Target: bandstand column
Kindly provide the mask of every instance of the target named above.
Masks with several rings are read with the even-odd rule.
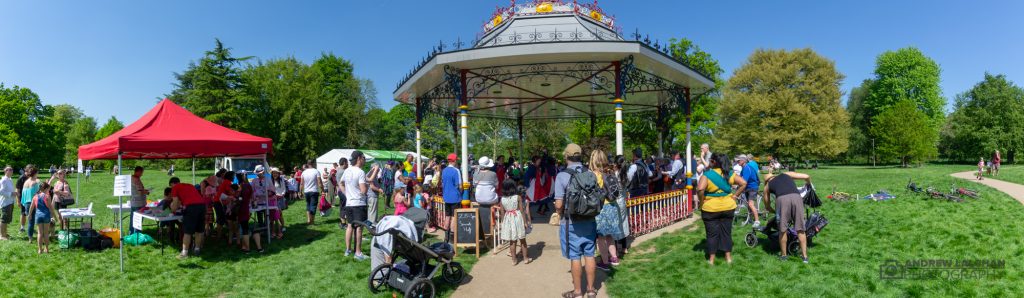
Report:
[[[623,155],[623,121],[622,114],[624,101],[622,98],[623,89],[622,91],[621,63],[617,61],[613,62],[615,77],[615,97],[614,101],[615,107],[615,137],[616,155]]]
[[[468,190],[470,186],[468,171],[469,166],[468,143],[468,103],[466,81],[467,70],[462,70],[460,75],[461,87],[460,94],[461,92],[461,104],[459,107],[460,120],[461,162],[462,186],[463,190]],[[463,198],[468,200],[468,191],[463,192]]]
[[[416,155],[416,173],[417,181],[421,183],[423,182],[422,160],[421,141],[421,124],[422,120],[420,108],[421,103],[419,98],[416,99],[415,124],[415,133]]]
[[[691,160],[693,156],[692,154],[691,131],[691,125],[692,103],[690,97],[690,90],[688,87],[683,89],[684,95],[685,104],[686,130],[686,155],[684,159],[686,161],[685,165],[687,177],[691,176],[693,172],[691,168],[692,163]]]

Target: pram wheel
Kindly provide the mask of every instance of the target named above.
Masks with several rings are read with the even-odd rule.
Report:
[[[791,241],[787,246],[790,255],[796,255],[800,253],[800,245],[799,241]]]
[[[384,291],[387,287],[393,265],[385,263],[375,268],[371,273],[369,277],[369,288],[371,292],[375,294]]]
[[[754,232],[750,232],[746,234],[745,239],[745,243],[746,243],[748,247],[752,248],[756,246],[758,244],[758,240],[756,235]]]
[[[452,285],[458,285],[462,282],[465,277],[466,273],[463,267],[460,263],[455,262],[451,262],[444,265],[442,269],[442,276],[444,280],[448,283]]]
[[[435,295],[435,289],[433,283],[428,279],[419,279],[413,283],[405,294],[405,298],[433,298]]]

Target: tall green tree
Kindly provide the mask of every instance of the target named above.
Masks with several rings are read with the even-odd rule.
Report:
[[[226,47],[219,39],[215,39],[215,46],[211,51],[206,51],[204,57],[197,62],[192,62],[184,72],[174,74],[177,81],[175,88],[167,97],[197,115],[215,123],[231,128],[238,128],[241,121],[253,115],[246,110],[238,108],[242,105],[239,94],[244,83],[240,73],[242,63],[252,57],[236,57],[231,54],[231,48]]]
[[[966,162],[975,161],[980,157],[990,158],[995,150],[1001,150],[1003,158],[1009,160],[1024,148],[1024,88],[1019,87],[1002,75],[993,75],[986,73],[983,80],[967,91],[956,96],[954,109],[942,131],[940,147],[944,156],[953,160]]]
[[[923,128],[930,127],[931,120],[929,116],[919,109],[913,101],[904,99],[875,117],[871,129],[871,134],[877,137],[878,144],[877,150],[881,159],[898,159],[903,166],[907,166],[912,162],[922,162],[937,156],[936,144],[938,135],[927,133],[922,133]]]
[[[97,124],[94,118],[86,116],[77,120],[72,124],[67,133],[65,152],[67,152],[64,158],[64,164],[76,164],[77,160],[78,147],[93,142],[97,133]]]
[[[918,134],[924,134],[923,139],[937,141],[940,128],[944,122],[945,114],[944,110],[945,100],[941,95],[941,90],[939,85],[941,71],[939,65],[915,47],[910,47],[892,51],[888,51],[879,55],[876,61],[875,77],[870,85],[869,92],[863,103],[865,123],[870,129],[871,133],[867,137],[874,140],[877,147],[901,148],[906,142],[886,137],[875,132],[882,132],[874,128],[875,117],[905,101],[911,103],[928,118],[927,125],[913,128],[918,130]],[[937,156],[928,152],[918,152],[914,158],[931,158]],[[900,142],[891,144],[881,143],[887,141]],[[936,144],[932,143],[932,150]]]
[[[715,131],[716,138],[714,144],[718,151],[733,152],[772,153],[781,158],[795,158],[799,160],[815,158],[828,159],[846,151],[848,146],[849,116],[840,103],[842,93],[839,86],[844,76],[836,70],[834,62],[817,54],[812,49],[784,50],[767,50],[761,49],[754,52],[729,80],[719,110],[719,124]]]
[[[0,82],[0,119],[4,119],[0,124],[0,163],[21,166],[29,163],[40,164],[59,164],[62,159],[63,143],[60,142],[59,127],[53,119],[54,111],[53,106],[43,105],[38,95],[29,89],[15,86],[9,88]]]

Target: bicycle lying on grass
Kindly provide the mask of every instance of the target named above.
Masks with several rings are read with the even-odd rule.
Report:
[[[940,199],[944,199],[955,202],[964,202],[963,198],[958,196],[940,192],[929,186],[925,191],[926,195],[927,195],[931,198]]]
[[[826,197],[835,201],[844,202],[850,201],[854,199],[853,195],[843,192],[838,192],[835,190],[835,186],[833,186],[831,194]]]
[[[978,199],[979,195],[979,192],[977,191],[961,187],[956,187],[954,183],[951,188],[951,194],[958,195],[961,197],[966,197],[964,196],[974,199]]]

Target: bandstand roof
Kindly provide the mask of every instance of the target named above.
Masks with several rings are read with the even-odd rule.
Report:
[[[624,41],[613,18],[606,15],[598,6],[554,1],[516,5],[498,9],[484,27],[483,31],[471,48],[446,50],[442,44],[403,79],[394,92],[394,98],[399,102],[418,105],[417,109],[449,116],[457,111],[464,91],[470,117],[541,119],[586,118],[608,116],[614,114],[614,102],[617,88],[623,92],[623,110],[627,113],[656,111],[660,108],[671,109],[679,107],[684,92],[701,93],[713,87],[713,80],[666,54],[667,50],[638,39]]]

